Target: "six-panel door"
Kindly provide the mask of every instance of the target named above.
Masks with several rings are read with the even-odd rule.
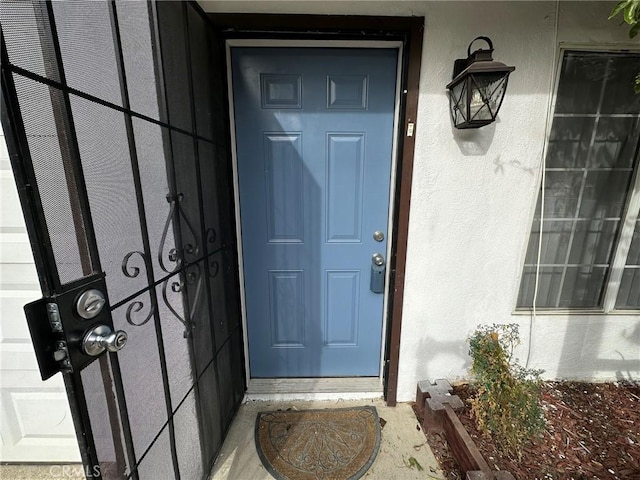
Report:
[[[245,293],[251,377],[378,376],[380,369],[383,295],[370,291],[372,254],[386,252],[387,238],[374,240],[374,232],[381,231],[386,238],[389,212],[389,195],[397,64],[397,49],[308,48],[232,48],[233,84]]]

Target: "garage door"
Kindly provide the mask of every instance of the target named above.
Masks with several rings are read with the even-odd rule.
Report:
[[[4,138],[0,131],[0,361],[0,462],[79,462],[80,458],[67,399],[61,376],[57,375],[45,382],[41,380],[33,348],[24,316],[23,305],[42,297],[14,181]]]

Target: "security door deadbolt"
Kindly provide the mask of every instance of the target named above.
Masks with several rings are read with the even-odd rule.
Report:
[[[382,231],[375,231],[373,235],[373,239],[377,242],[381,242],[385,239],[384,234]]]
[[[106,302],[104,295],[100,290],[94,289],[90,289],[82,293],[78,298],[76,305],[77,312],[79,316],[87,320],[96,317],[102,310]]]
[[[107,350],[111,352],[116,352],[122,349],[127,344],[127,333],[121,330],[112,331],[111,328],[105,325],[97,325],[89,330],[85,335],[82,344],[82,346],[84,353],[90,356],[96,356]]]

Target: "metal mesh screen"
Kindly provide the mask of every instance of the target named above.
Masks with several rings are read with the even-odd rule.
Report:
[[[220,172],[217,171],[216,159],[216,146],[207,142],[199,141],[199,159],[202,181],[203,203],[202,207],[204,214],[204,220],[206,231],[210,232],[208,236],[207,247],[210,252],[219,249],[222,244],[222,241],[220,233],[224,228],[221,222],[221,203],[219,197],[219,188],[218,183]]]
[[[117,2],[118,22],[122,45],[122,53],[127,80],[127,85],[129,96],[130,108],[134,111],[155,119],[159,119],[157,81],[154,66],[150,25],[150,20],[147,2],[135,1],[133,2]]]
[[[202,255],[203,249],[200,215],[200,200],[198,194],[198,176],[193,138],[173,131],[171,137],[173,148],[173,157],[177,192],[183,195],[180,201],[180,208],[184,215],[180,215],[180,230],[182,245],[187,246],[198,246],[198,252],[185,250],[185,260],[192,261]]]
[[[130,295],[147,287],[147,281],[144,275],[125,275],[123,264],[129,252],[143,250],[142,239],[131,165],[124,122],[124,115],[117,111],[90,101],[71,95],[70,99],[80,155],[102,268],[105,273],[111,303],[115,304]]]
[[[199,415],[196,394],[196,390],[193,390],[184,400],[177,411],[174,416],[177,455],[181,478],[198,479],[203,477],[204,472],[203,457],[201,449],[201,436],[199,424]]]
[[[63,159],[52,99],[60,105],[63,92],[14,74],[14,80],[20,105],[27,139],[42,203],[60,280],[63,284],[83,277],[82,261],[75,233],[77,225],[82,223],[79,212],[71,203],[75,192],[69,189],[68,178],[68,159]]]
[[[171,206],[167,199],[169,192],[169,182],[164,147],[164,138],[168,138],[168,129],[134,118],[133,123],[134,136],[140,173],[140,177],[148,234],[154,277],[163,279],[168,273],[163,266],[170,271],[175,268],[175,262],[169,261],[169,252],[175,245],[174,232],[171,223],[166,223],[171,220],[170,215]]]
[[[213,95],[212,84],[213,86],[211,43],[205,20],[193,9],[188,9],[189,40],[190,46],[193,83],[193,93],[195,104],[196,127],[198,135],[210,139],[214,139],[212,116],[213,112],[211,108]]]
[[[198,385],[200,398],[207,400],[201,403],[202,423],[202,442],[203,457],[205,460],[211,462],[221,446],[224,429],[221,423],[221,414],[218,396],[219,386],[215,366],[211,363],[199,379]]]
[[[191,267],[187,277],[191,283],[187,282],[186,287],[186,293],[188,300],[190,317],[192,324],[193,350],[196,373],[199,377],[213,358],[215,353],[212,338],[212,332],[211,317],[209,309],[209,301],[207,285],[209,279],[206,277],[207,273],[204,262],[200,262],[195,266]],[[188,277],[191,272],[192,276]]]
[[[186,74],[189,70],[184,26],[185,22],[183,4],[179,2],[158,2],[157,5],[161,37],[163,68],[166,90],[169,123],[176,127],[192,131],[190,87]]]
[[[37,26],[45,24],[46,10],[46,2],[26,2],[22,0],[7,1],[3,0],[0,4],[0,21],[2,25],[4,38],[11,63],[42,76],[55,80],[59,80],[59,76],[55,67],[55,62],[52,58],[53,54],[53,38]],[[32,48],[36,45],[40,48]]]
[[[193,5],[180,2],[110,2],[106,1],[20,2],[0,0],[0,20],[10,65],[2,65],[12,71],[26,137],[62,290],[73,280],[104,270],[114,327],[128,332],[128,344],[120,353],[106,355],[71,377],[82,384],[87,401],[79,400],[94,435],[87,442],[95,450],[103,478],[157,479],[178,476],[183,479],[203,478],[221,446],[223,436],[244,393],[243,348],[240,320],[232,186],[222,57],[203,14]]]
[[[172,462],[171,443],[171,438],[169,433],[169,429],[165,427],[160,434],[152,447],[141,460],[138,467],[138,473],[140,478],[149,479],[155,479],[174,478],[174,471]]]
[[[211,256],[209,263],[209,269],[211,277],[210,284],[210,288],[213,306],[213,314],[216,349],[219,350],[227,339],[233,330],[233,326],[228,321],[229,315],[227,311],[225,281],[228,268],[227,261],[225,263],[224,252],[218,252]]]
[[[165,403],[160,358],[156,339],[157,333],[153,316],[154,306],[149,293],[144,293],[125,305],[116,309],[112,313],[115,328],[125,330],[128,335],[127,347],[118,354],[120,361],[123,385],[128,407],[129,420],[134,449],[138,460],[149,447],[157,434],[164,426],[168,419]]]
[[[236,331],[221,348],[218,354],[218,359],[219,379],[220,385],[224,385],[228,387],[221,390],[221,408],[223,420],[228,425],[233,416],[235,405],[242,399],[242,389],[238,387],[243,383],[242,369],[243,359],[241,353],[241,336],[239,331]]]
[[[121,93],[115,54],[114,41],[109,11],[111,2],[101,1],[66,1],[64,2],[52,2],[61,53],[67,84],[71,87],[118,105],[122,105]]]
[[[99,462],[99,472],[104,480],[119,479],[123,478],[131,472],[124,453],[124,436],[117,418],[113,418],[118,409],[113,388],[112,375],[107,357],[103,357],[99,362],[95,362],[87,367],[81,372],[82,384],[87,403],[89,417],[91,421],[93,437]]]
[[[234,211],[228,208],[229,204],[233,205],[233,174],[230,160],[231,154],[228,146],[218,144],[216,148],[215,169],[216,167],[216,187],[218,190],[218,201],[220,205],[220,224],[225,226],[220,232],[221,242],[225,244],[231,244],[235,243],[235,220]]]
[[[164,350],[166,356],[170,395],[173,406],[178,405],[188,393],[194,382],[194,374],[191,363],[190,340],[184,336],[187,329],[184,322],[190,319],[185,317],[185,307],[182,294],[179,290],[182,282],[178,274],[169,279],[162,285],[157,287],[157,295],[159,299],[158,311],[162,328],[162,335],[164,342]]]

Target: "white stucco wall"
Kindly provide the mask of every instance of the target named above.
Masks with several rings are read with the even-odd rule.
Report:
[[[523,261],[540,180],[540,169],[553,80],[556,70],[555,55],[561,45],[583,46],[632,45],[627,38],[627,29],[606,18],[615,2],[562,2],[556,17],[557,2],[525,2],[443,1],[437,2],[290,1],[200,1],[209,12],[299,13],[323,14],[424,15],[425,25],[406,276],[398,390],[398,401],[413,399],[417,380],[447,377],[453,379],[466,377],[469,364],[466,339],[479,323],[520,323],[523,344],[516,354],[524,360],[530,340],[530,367],[545,369],[547,378],[605,380],[640,376],[640,315],[538,315],[533,323],[530,315],[513,315]],[[511,76],[507,95],[497,122],[476,131],[455,131],[450,122],[445,85],[450,81],[453,59],[466,56],[467,43],[477,35],[489,35],[495,44],[495,58],[518,69]]]

